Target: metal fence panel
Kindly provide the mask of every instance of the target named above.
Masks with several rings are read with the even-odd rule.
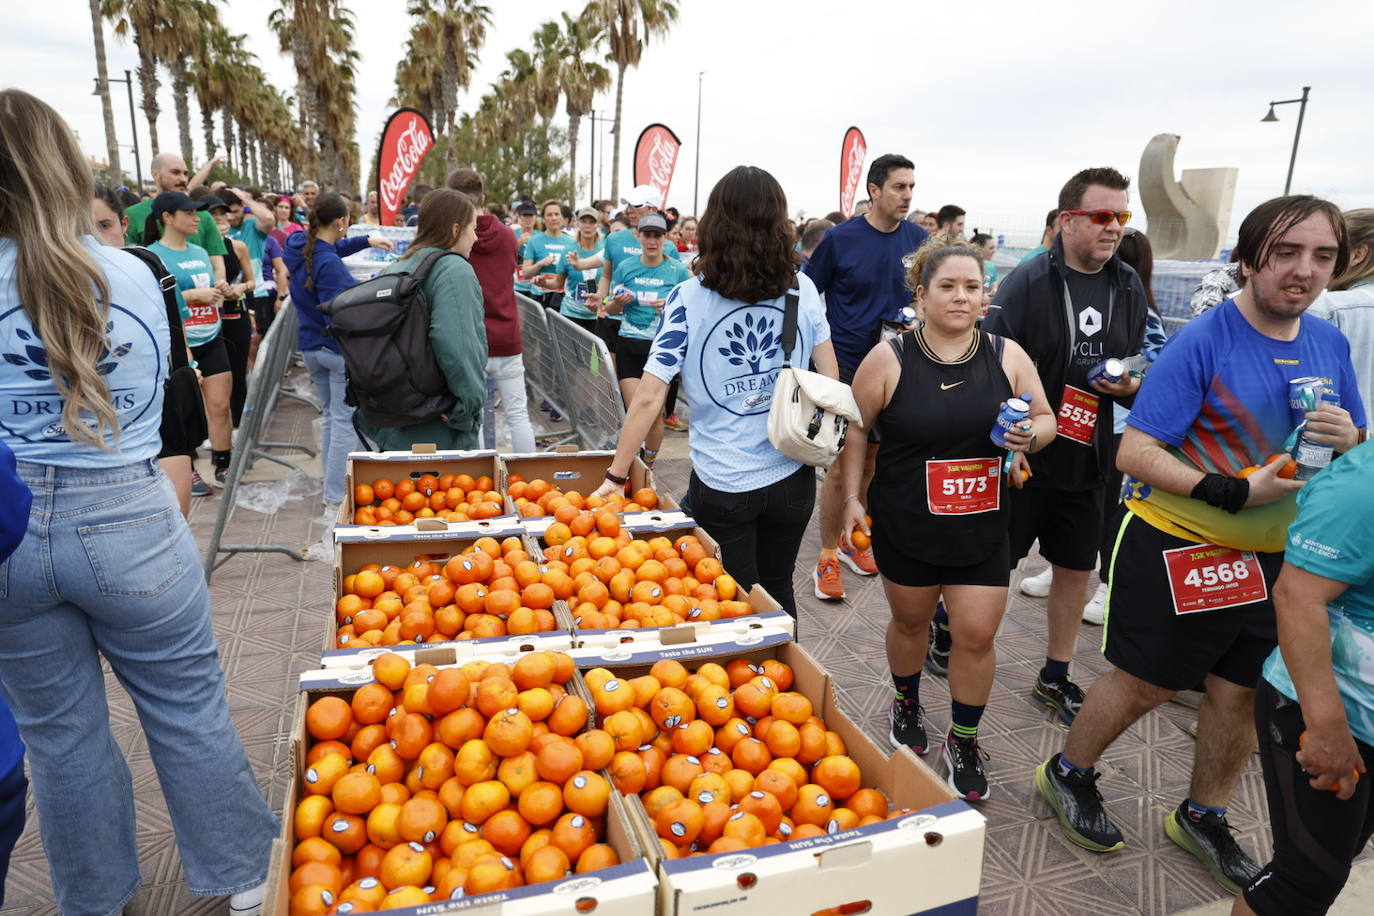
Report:
[[[603,341],[561,314],[549,312],[545,317],[553,341],[557,347],[566,382],[563,393],[569,417],[583,449],[596,450],[615,449],[624,422],[625,412],[611,356]]]

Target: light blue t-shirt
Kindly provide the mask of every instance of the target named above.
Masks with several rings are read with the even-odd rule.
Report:
[[[167,269],[177,280],[176,296],[183,320],[184,329],[188,345],[194,347],[208,343],[218,336],[221,326],[219,305],[205,303],[193,304],[186,301],[183,296],[184,290],[212,288],[216,282],[210,257],[205,249],[188,242],[185,250],[172,249],[159,241],[146,247],[157,255]]]
[[[45,348],[19,302],[16,273],[17,247],[11,239],[0,238],[0,376],[0,434],[19,460],[75,468],[116,467],[153,458],[161,449],[160,425],[169,346],[166,308],[152,272],[132,255],[100,244],[92,235],[82,239],[103,271],[110,289],[109,347],[96,365],[111,393],[120,428],[117,446],[107,431],[108,452],[72,443],[62,423],[63,399],[52,383]]]
[[[1374,745],[1374,528],[1370,524],[1368,507],[1374,506],[1374,444],[1367,443],[1338,458],[1298,492],[1298,515],[1290,527],[1285,557],[1286,562],[1315,575],[1347,584],[1349,588],[1327,605],[1331,639],[1332,667],[1352,733],[1361,742]],[[1274,687],[1293,700],[1300,699],[1279,649],[1272,651],[1261,672]]]
[[[689,441],[693,470],[706,486],[726,492],[746,492],[766,487],[797,471],[801,463],[780,454],[767,438],[767,422],[773,390],[784,357],[779,339],[784,319],[785,297],[754,304],[727,299],[702,286],[700,278],[692,278],[673,289],[665,306],[663,326],[655,340],[644,370],[667,383],[681,373],[681,391],[689,402],[692,420]],[[798,340],[792,354],[792,365],[805,369],[815,346],[830,340],[830,330],[819,295],[809,277],[799,275]]]
[[[578,270],[569,265],[565,256],[560,263],[559,269],[565,277],[565,295],[560,306],[560,313],[568,317],[584,320],[595,319],[596,312],[586,307],[581,297],[583,284],[590,282],[594,293],[602,272],[600,267]],[[586,260],[603,255],[603,248],[599,240],[590,248],[583,248],[576,242],[570,250],[575,251],[580,260]]]
[[[634,295],[635,301],[623,309],[618,336],[634,339],[653,340],[660,326],[663,302],[674,287],[690,278],[690,272],[678,261],[666,258],[656,266],[645,265],[639,256],[631,260],[622,260],[612,275],[612,295],[615,288],[624,286]]]
[[[572,239],[562,234],[552,237],[546,232],[539,232],[524,245],[522,253],[522,261],[529,260],[536,263],[551,253],[555,258],[554,262],[540,269],[539,273],[531,280],[531,284],[538,293],[554,292],[554,289],[536,282],[540,277],[555,278],[560,282],[564,279],[563,265],[566,253],[575,249],[575,244]]]

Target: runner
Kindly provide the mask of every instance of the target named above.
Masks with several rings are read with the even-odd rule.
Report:
[[[1048,641],[1045,660],[1032,694],[1070,724],[1082,702],[1082,691],[1068,676],[1099,541],[1105,480],[1113,462],[1111,412],[1114,399],[1133,397],[1140,380],[1129,376],[1115,383],[1088,380],[1090,372],[1105,358],[1136,355],[1142,348],[1147,308],[1144,289],[1137,274],[1115,254],[1131,212],[1127,211],[1129,180],[1111,167],[1079,171],[1064,186],[1059,196],[1061,234],[1049,251],[1009,273],[988,313],[984,329],[1020,342],[1037,366],[1051,408],[1059,416],[1057,440],[1029,463],[1033,474],[1026,487],[1010,494],[1011,562],[1017,565],[1039,538],[1041,555],[1055,567],[1048,602]]]
[[[511,230],[515,235],[519,259],[514,266],[515,292],[540,302],[541,291],[524,274],[522,267],[524,251],[539,233],[536,221],[538,210],[533,203],[520,203],[515,207],[516,223]]]
[[[878,428],[883,442],[868,495],[873,547],[891,613],[886,639],[888,663],[897,693],[891,707],[891,742],[924,755],[929,747],[918,694],[928,629],[942,591],[955,637],[949,668],[952,727],[942,749],[949,784],[962,799],[983,800],[990,794],[977,739],[978,726],[990,694],[996,661],[993,643],[1006,603],[1009,563],[1004,479],[1010,475],[1019,487],[1025,452],[1041,449],[1055,437],[1055,426],[1033,365],[1018,344],[977,330],[984,280],[979,253],[963,244],[941,246],[937,241],[916,253],[909,275],[926,323],[874,347],[854,377],[854,394],[868,428]],[[858,436],[849,437],[837,474],[847,491],[842,524],[844,531],[870,533],[859,491],[867,445]],[[1030,395],[1031,418],[1006,433],[1007,448],[1017,453],[1008,475],[1003,469],[1004,453],[989,437],[1005,401],[1022,392]]]
[[[174,153],[158,153],[149,164],[157,194],[170,191],[186,193],[190,182],[189,171],[184,159]],[[128,219],[125,244],[130,245],[149,245],[161,238],[161,224],[150,220],[153,198],[147,198],[128,207],[125,214]],[[200,211],[196,231],[190,234],[190,240],[210,254],[215,280],[224,280],[223,256],[225,252],[223,240],[208,212]]]
[[[911,300],[903,259],[921,247],[928,233],[904,219],[910,205],[914,180],[914,164],[902,155],[887,154],[874,159],[867,176],[867,190],[875,205],[864,216],[842,221],[824,235],[804,270],[824,297],[842,382],[851,383],[861,362],[877,342],[882,320],[895,320]],[[813,592],[820,599],[840,600],[845,594],[839,566],[841,560],[860,576],[878,573],[870,553],[840,543],[844,492],[867,493],[877,450],[877,436],[871,431],[861,485],[845,492],[840,474],[828,474],[822,487],[820,517],[821,552],[813,576]]]
[[[1237,916],[1283,916],[1325,913],[1343,889],[1353,860],[1374,833],[1374,795],[1368,775],[1374,768],[1374,563],[1367,509],[1374,504],[1374,448],[1364,445],[1334,463],[1298,495],[1298,515],[1289,530],[1284,566],[1274,590],[1279,646],[1266,660],[1255,706],[1256,725],[1274,840],[1274,858],[1246,887],[1231,912]]]
[[[564,220],[562,204],[555,200],[548,200],[542,206],[544,227],[543,231],[535,233],[522,248],[523,264],[520,273],[521,279],[532,282],[535,291],[532,296],[546,308],[558,311],[564,296],[565,274],[562,269],[566,262],[565,255],[576,247],[573,239],[563,232]]]
[[[225,342],[231,370],[232,384],[230,411],[232,427],[238,428],[247,393],[247,371],[252,339],[251,319],[248,304],[250,295],[257,286],[254,272],[257,259],[251,256],[251,250],[245,242],[232,236],[228,203],[216,195],[208,193],[198,202],[211,213],[225,243],[225,299],[220,303],[221,335]],[[217,468],[215,477],[221,476]]]
[[[593,334],[598,333],[597,312],[589,307],[586,297],[595,295],[602,271],[598,266],[579,271],[573,264],[580,259],[590,261],[601,256],[603,247],[599,228],[598,211],[587,206],[577,212],[577,235],[571,249],[553,268],[564,276],[564,293],[559,309],[560,313]],[[609,351],[614,352],[615,338],[605,339]],[[609,321],[605,325],[614,329]]]
[[[1096,852],[1121,849],[1125,840],[1102,806],[1094,764],[1123,730],[1177,692],[1205,682],[1189,796],[1164,819],[1168,838],[1201,860],[1221,885],[1236,894],[1260,869],[1231,837],[1225,809],[1255,741],[1251,718],[1261,667],[1277,642],[1272,594],[1301,482],[1279,476],[1288,459],[1280,453],[1296,422],[1307,420],[1306,435],[1343,453],[1362,441],[1365,421],[1346,340],[1328,323],[1303,314],[1334,273],[1343,270],[1348,259],[1344,224],[1336,206],[1311,196],[1291,196],[1267,201],[1249,214],[1240,227],[1237,249],[1244,286],[1240,294],[1189,323],[1164,347],[1128,417],[1118,462],[1128,477],[1127,512],[1117,534],[1107,598],[1104,655],[1115,668],[1094,682],[1062,750],[1035,771],[1037,788],[1055,809],[1069,840]],[[1314,376],[1345,406],[1326,404],[1307,414],[1291,409],[1291,379]]]

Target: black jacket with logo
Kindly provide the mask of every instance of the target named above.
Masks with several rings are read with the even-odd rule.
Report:
[[[1051,249],[1016,267],[1003,282],[982,326],[989,332],[1017,340],[1036,365],[1051,411],[1058,413],[1072,359],[1075,331],[1071,324],[1064,293],[1069,269],[1065,263],[1062,239],[1056,238]],[[1113,398],[1100,393],[1099,413],[1093,449],[1059,436],[1043,450],[1029,457],[1033,476],[1026,486],[1083,491],[1104,482],[1113,457]],[[1107,316],[1103,357],[1126,357],[1139,353],[1143,345],[1147,308],[1143,285],[1136,271],[1114,254],[1104,267],[1113,293]]]

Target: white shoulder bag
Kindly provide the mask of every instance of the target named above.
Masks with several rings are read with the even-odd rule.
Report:
[[[849,385],[814,372],[791,366],[792,353],[799,337],[798,320],[799,290],[794,286],[786,296],[781,340],[784,360],[776,381],[767,426],[769,440],[779,452],[804,464],[817,467],[830,467],[842,451],[849,423],[861,421],[861,416]]]

